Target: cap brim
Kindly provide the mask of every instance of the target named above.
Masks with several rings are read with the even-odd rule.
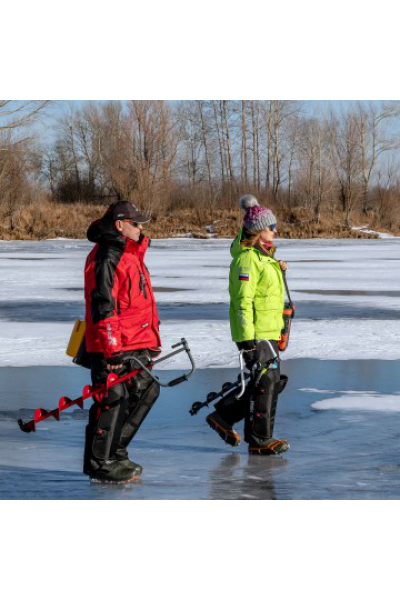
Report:
[[[132,217],[132,220],[137,223],[142,224],[148,223],[151,219],[151,217],[139,213],[134,217]]]

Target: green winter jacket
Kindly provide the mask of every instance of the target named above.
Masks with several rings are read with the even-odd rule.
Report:
[[[279,340],[283,324],[284,294],[284,284],[281,270],[277,261],[266,255],[256,247],[247,248],[240,245],[242,230],[232,244],[231,249],[232,262],[230,268],[229,286],[230,300],[230,321],[232,340],[236,342],[257,339]]]

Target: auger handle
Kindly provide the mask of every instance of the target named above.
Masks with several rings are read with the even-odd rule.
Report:
[[[136,356],[126,356],[124,360],[132,360],[137,363],[140,368],[162,387],[173,387],[189,379],[196,369],[195,362],[193,358],[188,344],[185,338],[182,338],[180,342],[170,347],[179,349],[166,355],[163,357],[150,363],[151,368],[155,365],[181,352],[185,351],[189,358],[191,364],[191,368],[190,372],[179,377],[167,383],[162,383],[159,378],[152,374],[151,370],[144,365]]]
[[[184,375],[179,377],[171,381],[167,384],[169,388],[170,387],[173,387],[180,384],[181,383],[188,380],[190,374],[186,375],[186,374]]]
[[[188,356],[191,364],[191,368],[190,372],[179,377],[171,381],[166,385],[169,387],[173,387],[183,382],[188,380],[195,371],[196,370],[196,366],[188,344],[186,338],[181,338],[181,342],[178,343],[172,346],[173,349],[177,347],[182,346],[180,351],[184,350]]]

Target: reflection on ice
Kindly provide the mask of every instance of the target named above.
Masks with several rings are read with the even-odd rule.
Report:
[[[282,456],[273,457],[245,456],[231,453],[223,458],[210,473],[210,499],[269,500],[273,500],[278,499],[279,495],[275,489],[274,478],[277,473],[287,468],[288,464],[288,460]]]

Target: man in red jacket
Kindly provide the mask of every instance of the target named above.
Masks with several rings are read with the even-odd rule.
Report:
[[[142,234],[142,226],[151,219],[142,214],[129,201],[118,201],[111,205],[103,217],[90,225],[86,236],[96,244],[86,259],[85,269],[86,335],[86,346],[90,355],[92,381],[93,385],[104,383],[110,372],[123,373],[138,367],[134,361],[124,360],[125,354],[134,355],[146,365],[160,352],[159,320],[149,274],[144,262],[144,255],[151,241]],[[138,478],[143,469],[128,458],[127,448],[159,395],[159,386],[147,373],[142,372],[128,383],[119,384],[109,390],[107,398],[100,404],[94,402],[89,412],[89,421],[86,431],[84,462],[84,472],[92,478],[104,481],[123,482]]]

